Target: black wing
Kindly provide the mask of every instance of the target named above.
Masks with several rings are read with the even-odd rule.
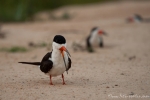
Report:
[[[68,62],[69,60],[68,65],[67,72],[71,67],[71,63],[72,63],[70,58],[68,56]]]
[[[90,43],[91,34],[87,37],[86,42],[86,48],[88,52],[94,52],[94,51],[91,44]]]
[[[87,48],[90,48],[91,47],[90,40],[90,36],[88,36],[86,40],[86,44]]]
[[[141,21],[143,20],[142,16],[138,14],[135,14],[135,17]]]
[[[43,58],[41,62],[40,69],[42,72],[46,73],[50,71],[53,66],[53,62],[50,60],[48,59],[52,57],[51,56],[52,52],[50,52],[46,54]]]
[[[99,47],[103,47],[104,46],[103,42],[103,38],[102,37],[98,38],[100,39],[99,46]]]

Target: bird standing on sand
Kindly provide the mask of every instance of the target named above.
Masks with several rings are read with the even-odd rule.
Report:
[[[130,22],[150,22],[150,19],[148,18],[143,18],[141,15],[137,14],[133,14],[135,15],[126,19],[128,20],[125,21]]]
[[[92,28],[90,35],[87,37],[86,42],[86,46],[89,52],[93,52],[93,47],[96,46],[103,47],[104,46],[103,41],[102,35],[107,35],[106,32],[105,32],[97,27],[93,27],[95,28]]]
[[[43,58],[41,62],[18,62],[24,64],[38,65],[41,71],[50,76],[50,85],[53,85],[52,81],[52,77],[60,75],[62,75],[63,82],[63,86],[65,84],[63,72],[64,73],[66,70],[68,75],[68,71],[71,67],[71,61],[70,57],[71,57],[67,49],[66,48],[66,40],[63,36],[59,35],[56,35],[53,40],[52,48],[52,52],[48,52]]]

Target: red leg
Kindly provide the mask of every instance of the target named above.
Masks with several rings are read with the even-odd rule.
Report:
[[[52,79],[52,76],[50,75],[50,85],[53,85],[51,77]]]
[[[63,85],[65,85],[64,76],[62,73]]]

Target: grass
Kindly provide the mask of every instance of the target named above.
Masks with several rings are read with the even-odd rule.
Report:
[[[24,47],[14,46],[15,47],[7,48],[0,48],[0,51],[5,52],[15,53],[18,52],[26,52],[28,50]]]
[[[70,5],[74,5],[85,4],[101,2],[112,1],[116,1],[114,0],[58,0],[60,1],[56,0],[1,0],[0,5],[0,21],[3,22],[8,22],[25,21],[31,19],[34,14],[40,11],[46,10],[50,10],[55,9],[62,6]],[[67,13],[62,16],[63,19],[67,19],[69,18]]]
[[[44,42],[40,43],[39,42],[38,47],[46,47],[48,45]]]

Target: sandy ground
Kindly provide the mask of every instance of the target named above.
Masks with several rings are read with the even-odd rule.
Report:
[[[11,23],[3,24],[1,31],[7,33],[5,39],[0,39],[0,47],[22,46],[27,47],[30,51],[23,53],[14,53],[0,52],[0,100],[107,100],[111,99],[126,100],[150,100],[150,23],[126,23],[125,18],[134,14],[134,13],[138,13],[146,18],[150,17],[150,1],[143,2],[139,1],[140,2],[127,2],[109,3],[90,5],[82,6],[64,7],[59,9],[54,12],[56,13],[60,13],[66,10],[74,16],[74,18],[68,21],[41,21],[37,22],[15,23]],[[72,67],[69,71],[69,74],[64,73],[66,85],[62,85],[62,81],[61,76],[53,78],[53,86],[49,85],[49,77],[42,73],[37,66],[32,66],[19,64],[16,62],[23,61],[40,61],[44,55],[48,52],[47,48],[40,48],[32,49],[27,46],[30,41],[37,43],[42,42],[51,43],[53,38],[56,34],[60,34],[66,37],[68,45],[67,46],[71,54],[72,63]],[[90,53],[83,51],[74,52],[72,48],[72,43],[75,42],[79,43],[80,41],[82,45],[86,44],[84,40],[90,31],[93,26],[97,26],[101,28],[106,31],[109,35],[106,37],[104,37],[105,47],[101,49],[96,47],[94,53]],[[146,96],[142,98],[140,96]]]

